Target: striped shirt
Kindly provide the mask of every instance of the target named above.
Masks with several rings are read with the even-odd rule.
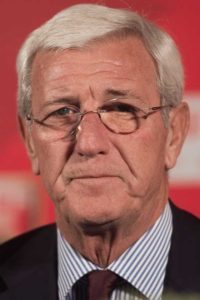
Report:
[[[124,289],[121,287],[114,289],[110,298],[112,300],[135,300],[144,299],[144,296],[151,300],[157,300],[161,299],[163,288],[166,268],[171,241],[172,229],[172,214],[169,204],[167,204],[163,213],[151,228],[136,242],[130,247],[117,259],[110,264],[106,269],[115,273],[121,277],[130,284],[128,289]],[[75,250],[69,244],[62,236],[58,229],[58,278],[59,300],[76,300],[72,287],[83,275],[95,270],[103,270],[101,268],[86,259]],[[135,296],[135,288],[142,296]]]

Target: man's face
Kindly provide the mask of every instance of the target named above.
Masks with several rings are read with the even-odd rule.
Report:
[[[84,116],[74,139],[58,139],[50,140],[46,138],[43,127],[34,122],[27,136],[27,142],[34,172],[41,175],[47,190],[55,204],[58,223],[66,222],[70,225],[96,224],[123,223],[129,225],[137,222],[150,224],[155,220],[162,210],[167,197],[166,160],[168,154],[167,139],[168,132],[163,123],[161,113],[158,112],[141,121],[140,127],[136,132],[128,134],[117,134],[110,131],[104,126],[96,113],[91,113]],[[132,38],[123,41],[97,42],[81,50],[67,50],[56,52],[38,53],[33,63],[31,82],[32,88],[32,114],[40,120],[51,111],[60,109],[68,103],[80,107],[81,111],[93,111],[121,93],[127,93],[137,104],[148,107],[160,105],[159,95],[156,83],[156,69],[153,61],[138,38]]]

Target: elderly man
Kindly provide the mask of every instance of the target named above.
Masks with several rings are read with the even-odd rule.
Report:
[[[55,205],[56,225],[50,225],[31,232],[6,243],[0,248],[0,299],[40,300],[105,299],[164,299],[170,292],[183,295],[200,294],[200,223],[198,219],[175,207],[168,199],[168,170],[174,167],[188,130],[189,118],[188,105],[182,101],[183,87],[183,71],[179,53],[172,39],[155,25],[133,12],[96,5],[83,4],[73,6],[59,13],[29,36],[20,51],[17,64],[19,80],[18,107],[19,120],[27,151],[31,161],[33,173],[42,177],[46,189]]]

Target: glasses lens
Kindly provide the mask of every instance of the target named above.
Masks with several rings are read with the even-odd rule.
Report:
[[[101,113],[101,117],[102,121],[105,125],[107,127],[112,131],[116,133],[130,133],[135,131],[138,127],[138,119],[136,115],[132,112],[126,112],[110,111],[106,111],[108,112],[103,112]]]
[[[67,115],[59,116],[51,116],[41,123],[40,134],[41,134],[43,139],[45,139],[49,141],[54,141],[67,138],[72,138],[74,135],[78,121],[78,119],[77,114],[73,114],[66,116]]]

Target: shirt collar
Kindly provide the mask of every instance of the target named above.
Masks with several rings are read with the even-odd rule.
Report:
[[[172,227],[172,214],[169,204],[167,204],[163,213],[149,230],[143,234],[143,236],[135,243],[131,246],[117,259],[106,268],[114,272],[126,280],[148,298],[154,300],[160,298],[162,294],[166,268],[171,241]],[[58,229],[58,279],[59,295],[60,299],[64,299],[68,292],[70,292],[74,283],[86,274],[94,270],[101,270],[101,268],[84,258],[81,254],[71,247],[67,241],[62,236]]]

